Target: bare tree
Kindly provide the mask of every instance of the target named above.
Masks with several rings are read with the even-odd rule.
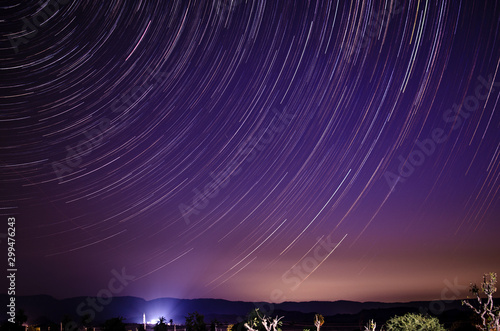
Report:
[[[497,289],[495,285],[497,281],[497,274],[493,272],[483,274],[483,281],[480,289],[475,283],[471,283],[469,291],[476,296],[478,305],[477,308],[467,301],[463,300],[462,304],[471,308],[475,313],[479,315],[482,321],[482,325],[475,325],[479,330],[486,331],[500,331],[500,306],[494,306],[493,295]],[[480,296],[481,291],[486,295],[486,299],[484,303]]]
[[[324,317],[320,314],[315,314],[314,323],[317,329],[317,331],[320,331],[320,327],[324,324]]]
[[[366,331],[376,331],[376,322],[375,324],[374,320],[369,320],[369,321],[365,327],[364,326],[365,330]]]
[[[280,317],[276,316],[277,317],[273,319],[264,315],[259,315],[258,308],[255,311],[255,312],[257,316],[252,320],[251,320],[244,324],[245,327],[250,331],[258,331],[259,327],[258,329],[259,324],[260,324],[264,327],[266,331],[278,331],[282,330],[277,326],[281,326],[282,322],[279,321],[285,316]]]

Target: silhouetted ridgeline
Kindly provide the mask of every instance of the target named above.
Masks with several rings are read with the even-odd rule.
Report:
[[[459,300],[451,302],[434,305],[427,301],[399,303],[364,302],[342,301],[285,302],[278,304],[259,303],[213,299],[186,299],[164,298],[147,301],[136,297],[115,297],[104,300],[100,298],[78,297],[59,300],[46,295],[16,297],[16,307],[24,309],[30,324],[53,322],[57,324],[63,319],[65,315],[69,315],[75,322],[80,323],[83,315],[89,314],[92,318],[90,325],[98,326],[108,319],[119,316],[125,317],[127,323],[142,323],[142,317],[144,312],[148,321],[164,316],[168,322],[171,318],[176,325],[183,324],[187,314],[196,311],[203,315],[208,326],[213,319],[225,324],[235,323],[244,319],[247,313],[256,308],[271,316],[284,316],[284,329],[290,330],[308,328],[314,330],[313,322],[314,314],[319,313],[325,316],[325,323],[321,330],[334,330],[338,326],[344,325],[349,328],[362,325],[372,318],[382,323],[390,317],[407,312],[427,312],[436,316],[446,322],[446,320],[468,315],[468,310],[462,306]],[[8,296],[1,293],[2,302],[8,302]],[[430,307],[444,307],[444,311],[436,311]]]

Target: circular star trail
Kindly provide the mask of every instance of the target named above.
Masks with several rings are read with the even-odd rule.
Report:
[[[135,295],[149,299],[164,296],[192,298],[209,297],[244,300],[387,300],[432,299],[438,297],[444,280],[459,277],[465,284],[498,266],[499,169],[500,163],[499,107],[500,89],[499,5],[494,1],[250,1],[49,1],[37,2],[6,1],[2,6],[1,89],[2,217],[16,217],[20,294],[49,294],[59,297],[92,295],[107,284],[111,270],[124,268],[135,278],[121,295]]]

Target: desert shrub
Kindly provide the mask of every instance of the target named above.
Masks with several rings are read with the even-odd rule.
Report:
[[[420,314],[408,313],[402,316],[395,316],[386,322],[386,330],[389,331],[445,331],[444,327],[440,324],[438,319],[434,317],[426,316]]]

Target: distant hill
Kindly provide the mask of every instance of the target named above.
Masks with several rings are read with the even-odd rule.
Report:
[[[29,318],[28,322],[33,323],[50,321],[59,323],[65,315],[71,316],[79,324],[84,314],[90,314],[92,321],[92,325],[98,325],[111,317],[124,316],[129,323],[141,323],[144,312],[148,321],[163,316],[168,320],[173,319],[175,324],[184,324],[186,314],[196,311],[204,315],[207,323],[216,318],[220,322],[234,323],[243,320],[248,312],[256,308],[271,316],[285,316],[284,322],[300,325],[310,325],[315,313],[320,313],[325,316],[327,321],[342,323],[356,323],[353,321],[366,320],[372,318],[392,316],[397,312],[413,311],[417,312],[429,309],[430,302],[422,301],[403,303],[336,301],[285,302],[278,304],[271,304],[263,302],[252,302],[232,301],[217,299],[186,299],[164,298],[147,301],[143,299],[129,296],[108,298],[82,297],[76,297],[59,300],[47,295],[38,295],[34,296],[16,296],[16,307],[24,309]],[[465,311],[458,300],[445,305],[445,310]],[[8,296],[1,293],[2,302],[8,302]]]

